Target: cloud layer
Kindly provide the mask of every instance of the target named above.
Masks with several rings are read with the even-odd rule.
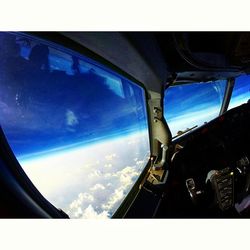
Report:
[[[149,157],[149,145],[147,132],[139,133],[99,143],[86,147],[80,147],[62,151],[32,159],[26,160],[21,162],[22,167],[39,190],[49,201],[57,207],[62,208],[72,218],[96,218],[101,219],[111,217],[124,199],[130,190],[148,161]]]

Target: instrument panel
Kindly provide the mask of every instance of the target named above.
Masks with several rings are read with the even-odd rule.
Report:
[[[250,104],[247,103],[228,111],[223,115],[213,120],[207,124],[175,141],[175,145],[181,145],[180,150],[174,156],[170,165],[173,173],[173,179],[184,182],[188,194],[194,205],[196,205],[202,202],[207,205],[216,207],[222,211],[228,210],[234,207],[236,203],[240,203],[245,197],[249,195],[250,175],[250,166],[249,162],[250,156],[250,149],[249,145],[250,139]]]

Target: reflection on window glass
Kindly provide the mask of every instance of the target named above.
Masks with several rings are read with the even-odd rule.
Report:
[[[240,105],[247,102],[250,98],[250,76],[246,75],[243,75],[235,79],[235,83],[229,105],[228,109],[230,109]]]
[[[104,218],[111,217],[129,192],[148,161],[149,151],[148,130],[144,91],[141,87],[107,69],[102,67],[88,59],[65,49],[37,40],[33,37],[16,34],[0,33],[0,124],[14,153],[24,170],[41,193],[56,207],[61,208],[73,218]]]
[[[226,85],[226,81],[222,80],[218,81],[205,83],[195,83],[171,86],[165,90],[164,103],[164,116],[168,124],[173,136],[181,135],[185,131],[193,128],[194,127],[203,125],[206,122],[208,122],[218,116],[220,111],[224,95]]]

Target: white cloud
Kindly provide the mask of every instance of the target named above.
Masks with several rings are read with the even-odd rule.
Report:
[[[136,144],[136,140],[130,140],[129,142],[128,140],[128,145],[135,144]]]
[[[92,206],[93,205],[89,205],[84,211],[82,214],[81,218],[84,219],[105,219],[109,218],[109,215],[107,211],[104,211],[100,213],[97,213]]]
[[[112,176],[114,174],[110,173],[105,173],[104,176],[105,180],[106,179]]]
[[[79,197],[71,203],[69,207],[71,208],[69,209],[73,209],[78,210],[78,208],[82,206],[84,202],[92,202],[94,201],[94,197],[90,194],[86,193],[81,193],[77,196]]]
[[[135,169],[134,167],[127,166],[127,167],[118,172],[118,176],[120,176],[120,181],[122,185],[126,188],[128,186],[132,183],[132,178],[139,175],[139,174]]]
[[[101,171],[99,170],[95,170],[91,172],[88,176],[89,178],[93,178],[101,176]]]
[[[69,126],[74,126],[78,124],[79,122],[78,123],[78,118],[76,116],[73,111],[69,110],[67,110],[65,114],[66,118],[66,124]]]
[[[77,198],[77,199],[72,202],[67,212],[70,216],[80,218],[87,218],[89,215],[89,218],[105,218],[108,216],[108,212],[112,215],[113,213],[118,207],[129,191],[134,182],[134,178],[139,177],[139,172],[137,171],[137,167],[127,166],[118,172],[108,173],[102,176],[103,178],[99,179],[100,183],[96,183],[91,187],[89,189],[87,193],[80,193]],[[97,179],[95,177],[94,181]]]
[[[95,187],[90,188],[91,191],[102,190],[106,189],[105,188],[105,186],[101,184],[98,183],[93,186]]]
[[[74,217],[76,218],[80,217],[83,213],[82,209],[80,208],[82,207],[77,207],[77,208],[74,213]]]
[[[111,168],[112,166],[112,164],[105,164],[104,167],[107,168]]]
[[[115,159],[117,157],[115,153],[108,155],[105,156],[105,158],[107,161],[111,161]]]
[[[118,184],[116,188],[112,194],[111,194],[109,199],[106,203],[102,205],[102,208],[107,210],[109,211],[113,211],[117,206],[124,197],[125,199],[125,197],[129,191],[129,190],[133,183],[133,178],[139,176],[139,173],[134,169],[136,168],[128,166],[114,174],[111,176],[118,178],[119,180]]]
[[[121,187],[115,190],[115,191],[110,198],[108,202],[102,205],[102,208],[106,210],[112,210],[112,209],[116,203],[123,199],[124,197],[124,192],[123,187]]]
[[[22,161],[21,163],[25,171],[33,182],[44,196],[57,207],[63,209],[72,218],[105,218],[112,216],[130,190],[140,173],[140,166],[133,160],[142,161],[145,159],[145,155],[149,148],[149,146],[144,138],[146,134],[134,134],[134,135],[95,144],[88,147],[75,147],[68,150],[62,147],[62,150],[51,152],[48,154],[39,155],[29,160]],[[135,138],[139,141],[138,145],[128,147],[127,142]]]
[[[143,164],[144,162],[144,160],[139,160],[141,161],[136,161],[136,164],[139,165]]]

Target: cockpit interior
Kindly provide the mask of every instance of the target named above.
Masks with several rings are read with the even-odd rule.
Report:
[[[250,120],[250,32],[0,32],[0,39],[0,126],[0,218],[191,218],[250,218],[250,210]]]

